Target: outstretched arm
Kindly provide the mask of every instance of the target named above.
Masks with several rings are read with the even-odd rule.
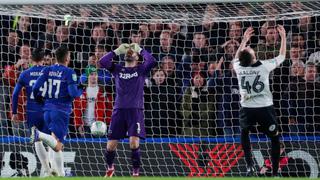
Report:
[[[281,44],[279,52],[279,55],[276,57],[275,58],[263,61],[263,63],[267,68],[270,71],[274,70],[276,68],[285,60],[286,50],[286,33],[284,27],[282,25],[278,25],[277,29],[280,35],[281,39]]]
[[[105,68],[110,71],[112,71],[113,67],[113,63],[112,60],[115,55],[117,55],[113,52],[115,51],[110,51],[112,52],[109,52],[105,55],[99,60],[100,66],[101,68]]]
[[[244,49],[247,43],[251,38],[253,36],[254,30],[252,27],[249,27],[245,32],[243,38],[237,51],[235,55],[235,59],[238,59],[239,57],[240,52]]]
[[[287,45],[286,40],[286,32],[283,26],[282,25],[278,25],[277,29],[280,35],[281,39],[281,46],[279,51],[279,55],[284,56],[285,59],[286,51],[286,45],[287,47],[286,43]]]
[[[157,62],[153,56],[149,52],[144,49],[142,49],[137,43],[134,43],[130,44],[130,45],[134,51],[141,55],[142,56],[144,60],[143,65],[146,72],[149,72],[157,63]]]
[[[144,61],[143,65],[146,71],[149,72],[157,63],[155,59],[148,51],[144,50],[143,51],[142,49],[141,54],[144,59]]]

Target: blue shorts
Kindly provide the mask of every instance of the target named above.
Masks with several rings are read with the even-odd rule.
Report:
[[[27,111],[27,122],[28,128],[32,128],[34,126],[40,131],[44,133],[49,134],[49,132],[48,128],[45,123],[44,118],[44,114],[41,110],[41,112],[31,111]]]
[[[108,132],[108,138],[111,140],[118,140],[123,139],[128,136],[130,137],[133,136],[139,137],[143,139],[145,138],[145,134],[144,117],[143,109],[115,109],[112,114],[112,116],[110,126]]]
[[[68,129],[70,114],[62,111],[52,110],[48,110],[44,112],[45,125],[46,124],[48,128],[50,133],[54,133],[54,135],[58,138],[61,143],[64,143],[64,141],[68,133]]]

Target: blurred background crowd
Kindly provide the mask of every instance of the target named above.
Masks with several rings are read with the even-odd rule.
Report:
[[[294,19],[270,21],[240,21],[216,22],[211,19],[222,9],[215,5],[206,5],[203,12],[202,22],[197,25],[187,25],[174,20],[170,22],[163,22],[161,17],[156,15],[146,22],[140,23],[125,23],[121,21],[93,22],[89,20],[94,12],[88,8],[78,8],[81,21],[71,21],[66,26],[64,21],[46,17],[38,18],[27,16],[14,16],[0,15],[0,67],[0,123],[1,135],[11,135],[28,136],[25,124],[25,99],[24,92],[19,99],[19,122],[11,122],[11,96],[17,79],[22,71],[30,67],[30,58],[32,49],[40,47],[45,50],[45,65],[55,64],[54,55],[55,49],[62,45],[67,45],[71,53],[71,62],[69,66],[75,69],[81,82],[88,85],[86,90],[81,97],[75,100],[73,114],[70,120],[70,137],[90,137],[90,125],[97,120],[110,123],[115,90],[112,76],[108,71],[99,68],[98,60],[105,54],[116,48],[122,43],[137,43],[143,48],[151,52],[158,62],[158,66],[154,69],[145,83],[145,121],[148,137],[199,136],[203,137],[234,136],[239,135],[239,87],[231,62],[240,43],[245,29],[251,26],[255,29],[255,36],[251,39],[250,46],[256,50],[258,60],[270,59],[278,55],[280,44],[280,38],[276,28],[276,24],[283,24],[286,30],[288,47],[286,61],[270,75],[270,85],[272,90],[279,123],[283,135],[319,135],[320,123],[320,81],[319,77],[320,47],[320,17],[309,15],[300,16]],[[264,3],[263,8],[271,14],[279,13],[280,9],[271,3]],[[240,16],[247,16],[251,7],[241,7],[235,12]],[[108,16],[117,16],[119,6],[111,5]],[[290,8],[297,11],[304,6],[300,3],[291,3]],[[113,60],[118,63],[124,63],[122,56]],[[136,5],[142,11],[148,6],[144,5]]]

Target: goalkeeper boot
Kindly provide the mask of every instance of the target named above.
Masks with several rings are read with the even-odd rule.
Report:
[[[37,141],[39,140],[39,133],[36,127],[34,125],[31,129],[30,143],[32,144]]]
[[[139,177],[139,170],[141,169],[137,168],[133,168],[133,171],[132,176],[135,177]]]
[[[113,176],[115,169],[114,170],[114,166],[113,164],[110,168],[109,166],[104,177],[107,178],[111,178]]]
[[[248,166],[247,169],[246,176],[249,177],[255,176],[256,172],[255,168],[252,166]]]

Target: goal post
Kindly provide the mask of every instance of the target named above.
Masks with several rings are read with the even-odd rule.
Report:
[[[4,0],[0,2],[0,4],[11,5],[21,5],[32,4],[37,5],[58,4],[65,4],[63,5],[70,4],[183,4],[190,3],[188,4],[195,3],[199,3],[199,1],[193,0],[182,0],[178,2],[176,2],[169,0],[138,0],[134,2],[130,2],[123,0],[115,1],[117,0],[111,0],[107,1],[103,0],[95,0],[88,2],[84,0],[64,0],[66,1],[60,0],[53,1],[45,0],[38,0],[40,1],[34,0],[27,1],[23,0],[16,0],[12,1],[6,0]],[[204,0],[200,2],[203,3],[225,3],[246,2],[267,2],[267,0],[241,0],[237,1],[233,0]],[[292,0],[284,0],[281,2],[295,2]],[[305,2],[309,1],[313,1],[311,0],[302,0],[304,1],[299,1],[301,2],[305,1]]]
[[[43,174],[33,146],[29,142],[29,132],[25,119],[26,112],[25,108],[26,100],[25,93],[20,94],[18,111],[19,123],[11,121],[11,97],[19,74],[28,67],[31,50],[39,47],[44,49],[46,64],[54,64],[54,50],[61,45],[67,45],[71,53],[71,66],[76,72],[80,81],[91,85],[81,97],[75,100],[64,151],[65,171],[68,176],[103,176],[105,172],[104,154],[107,137],[94,137],[90,132],[90,126],[93,121],[103,121],[109,126],[111,118],[115,92],[113,77],[108,71],[98,68],[97,62],[105,53],[115,49],[122,43],[137,43],[152,54],[159,63],[147,77],[144,90],[144,112],[147,137],[142,143],[142,176],[188,176],[221,177],[228,176],[237,177],[245,175],[246,166],[242,149],[240,144],[239,105],[240,98],[238,84],[231,63],[246,28],[253,27],[256,32],[249,45],[255,49],[257,58],[263,60],[275,57],[278,53],[279,37],[275,28],[280,23],[286,28],[288,47],[286,61],[270,75],[270,84],[279,125],[282,144],[281,165],[281,175],[288,177],[319,177],[320,119],[320,87],[319,83],[320,41],[320,1],[280,1],[272,2],[261,0],[186,0],[174,2],[167,0],[139,0],[129,3],[124,0],[57,0],[53,1],[43,0],[0,0],[0,171],[0,177],[18,176],[22,169],[27,169],[30,175],[37,176]],[[262,176],[268,175],[270,170],[269,155],[270,145],[267,137],[263,136],[259,127],[255,127],[251,137],[255,167]],[[129,176],[131,167],[128,140],[119,142],[115,164],[116,176]],[[125,63],[120,57],[113,60],[118,63]],[[89,112],[94,106],[94,114]]]

